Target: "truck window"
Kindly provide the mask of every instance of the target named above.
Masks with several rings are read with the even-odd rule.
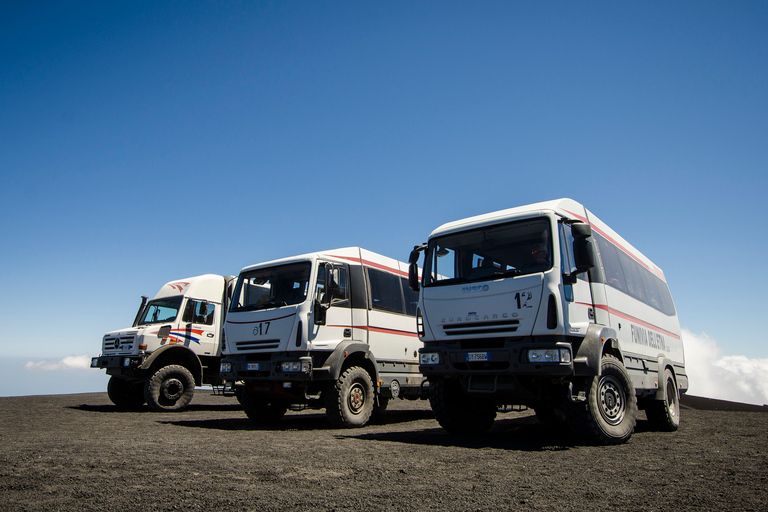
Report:
[[[405,313],[400,278],[391,273],[372,268],[368,268],[368,274],[369,278],[372,307],[376,309],[399,313]]]
[[[293,305],[302,303],[307,296],[311,264],[307,262],[253,270],[240,275],[230,309],[230,311],[245,311]]]
[[[430,240],[425,261],[424,286],[451,284],[461,282],[487,280],[507,276],[512,276],[546,271],[552,268],[552,239],[549,219],[543,218],[495,225],[440,237]]]
[[[321,302],[324,302],[327,288],[327,277],[330,272],[334,272],[334,281],[335,287],[333,291],[331,304],[335,306],[348,306],[349,294],[348,288],[347,269],[345,266],[325,264],[321,263],[318,268],[318,274],[315,293],[315,298]]]
[[[175,320],[179,311],[183,297],[179,296],[171,297],[150,301],[145,307],[144,312],[138,325],[144,325],[158,323],[167,323]]]
[[[189,300],[186,307],[182,318],[182,322],[206,325],[213,325],[215,308],[215,304],[208,303],[207,314],[202,316],[202,308],[203,302],[201,301]]]

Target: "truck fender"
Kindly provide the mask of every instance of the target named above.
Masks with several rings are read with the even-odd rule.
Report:
[[[574,374],[578,376],[595,376],[600,374],[602,357],[604,352],[604,348],[608,348],[610,352],[614,353],[619,350],[618,345],[613,341],[617,339],[616,331],[609,327],[597,324],[590,324],[587,329],[587,333],[578,347],[574,356]]]
[[[657,389],[655,398],[658,400],[666,400],[666,380],[664,377],[665,368],[669,367],[672,372],[674,378],[677,380],[677,376],[672,361],[662,355],[658,357],[657,373],[658,389]]]
[[[177,344],[163,346],[151,353],[142,363],[138,369],[147,370],[173,364],[184,366],[191,372],[195,380],[195,384],[198,386],[202,385],[203,366],[197,355],[191,350],[183,345]]]
[[[369,346],[365,343],[353,340],[345,340],[338,345],[330,356],[326,360],[323,369],[328,371],[330,379],[337,380],[340,376],[344,367],[344,362],[351,357],[362,358],[367,361],[358,365],[363,367],[371,374],[375,387],[378,382],[378,374],[375,357],[370,351]]]

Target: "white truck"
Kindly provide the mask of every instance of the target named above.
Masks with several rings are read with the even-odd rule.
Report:
[[[221,332],[235,277],[207,274],[166,283],[150,302],[144,295],[132,327],[109,332],[103,336],[102,354],[91,361],[91,368],[105,368],[110,377],[107,389],[109,397],[114,404],[121,407],[138,407],[146,402],[151,409],[159,411],[180,411],[186,408],[194,395],[195,387],[205,384],[219,387],[223,383],[218,373],[221,354]]]
[[[531,406],[542,421],[566,422],[577,435],[600,444],[616,444],[627,441],[635,429],[638,406],[645,409],[649,423],[662,430],[677,430],[680,418],[679,397],[688,387],[681,333],[676,312],[663,272],[659,268],[582,205],[568,198],[519,207],[448,223],[432,231],[427,243],[416,247],[411,254],[409,283],[413,289],[421,289],[417,318],[419,335],[425,346],[420,350],[420,371],[429,380],[431,406],[442,428],[455,433],[481,433],[488,429],[503,406]],[[417,264],[421,251],[426,251],[423,272],[419,279]]]
[[[418,350],[422,345],[416,334],[414,315],[419,295],[408,288],[408,264],[356,247],[301,255],[246,267],[240,273],[225,324],[225,342],[219,375],[228,381],[243,381],[239,398],[246,414],[254,423],[268,423],[280,419],[288,409],[325,408],[327,417],[336,427],[357,427],[365,425],[374,411],[383,411],[391,398],[419,399],[422,382],[418,369]]]

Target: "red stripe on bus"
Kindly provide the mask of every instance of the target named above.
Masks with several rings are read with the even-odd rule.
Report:
[[[679,340],[680,336],[655,325],[649,323],[605,305],[596,304],[594,307],[608,312],[609,314],[618,316],[627,320],[641,325],[645,327],[665,334],[671,337]]]
[[[563,210],[571,215],[588,224],[595,230],[619,249],[661,279],[666,283],[663,271],[654,265],[651,267],[636,256],[614,239],[602,230],[593,224],[589,222],[586,218],[567,210]]]
[[[398,274],[403,277],[408,277],[408,273],[382,264],[376,263],[372,261],[354,257],[343,256],[339,256],[330,254],[329,256],[340,259],[361,263],[367,266],[387,271],[393,273]]]
[[[360,326],[336,325],[331,325],[327,327],[347,328],[360,329],[375,332],[387,334],[402,335],[414,337],[419,337],[415,332],[399,330],[376,327]]]

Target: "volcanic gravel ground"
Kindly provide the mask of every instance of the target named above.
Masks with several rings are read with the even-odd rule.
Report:
[[[245,416],[234,398],[211,395],[209,390],[198,390],[189,410],[182,413],[154,413],[145,408],[129,412],[117,410],[104,393],[0,398],[0,511],[168,510],[284,511],[297,510],[352,511],[476,510],[621,511],[683,510],[768,510],[768,415],[765,407],[742,410],[705,410],[700,407],[740,409],[706,401],[686,400],[680,429],[675,433],[650,432],[642,412],[634,435],[625,445],[605,447],[583,445],[561,428],[538,423],[531,411],[500,414],[491,430],[484,436],[465,437],[448,434],[437,425],[426,401],[394,401],[386,414],[363,429],[343,430],[332,428],[321,411],[290,412],[273,428],[256,427]]]

